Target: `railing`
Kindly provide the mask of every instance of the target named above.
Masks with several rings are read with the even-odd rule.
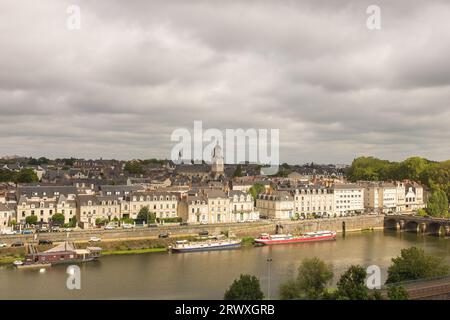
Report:
[[[448,280],[450,283],[450,276],[437,276],[439,277],[434,277],[417,279],[404,281],[394,283],[384,284],[381,288],[382,290],[394,286],[402,286],[406,288],[407,286],[417,284],[430,282],[435,281]]]

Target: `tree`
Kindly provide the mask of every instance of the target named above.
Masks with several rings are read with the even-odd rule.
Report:
[[[73,228],[76,227],[77,223],[77,218],[75,217],[71,217],[73,218],[69,219],[69,227]]]
[[[141,220],[146,222],[147,223],[148,223],[149,209],[147,206],[143,206],[145,207],[141,208],[137,216],[137,220]]]
[[[58,213],[54,214],[51,218],[51,221],[54,223],[59,225],[63,225],[65,221],[65,217],[64,215],[60,213]]]
[[[427,216],[427,214],[426,210],[422,209],[419,209],[417,213],[418,216]]]
[[[155,223],[156,221],[156,214],[152,212],[150,212],[148,207],[146,206],[142,208],[141,208],[137,216],[137,220],[141,220],[148,224],[151,223]]]
[[[31,215],[26,217],[25,222],[30,225],[34,225],[36,224],[38,219],[37,216],[33,215]]]
[[[105,225],[110,221],[106,218],[96,218],[95,223],[98,226]]]
[[[290,280],[280,286],[280,299],[320,299],[323,297],[327,284],[333,279],[333,273],[331,264],[327,264],[316,257],[303,260],[298,269],[298,274],[296,280]]]
[[[242,177],[243,173],[242,170],[242,166],[239,164],[238,164],[234,172],[233,177]]]
[[[144,172],[144,170],[140,162],[136,161],[130,161],[125,164],[124,170],[131,174],[143,174]]]
[[[257,195],[265,191],[265,186],[261,183],[255,183],[249,190],[249,192],[252,196],[255,201],[256,199]]]
[[[408,293],[403,286],[395,285],[393,285],[388,287],[388,292],[387,292],[389,300],[407,300],[409,297]]]
[[[367,275],[366,270],[362,267],[358,265],[352,265],[340,278],[337,284],[337,290],[336,295],[338,300],[366,300],[370,299],[369,290],[365,284],[365,280]]]
[[[425,254],[424,250],[414,247],[406,249],[402,249],[400,256],[392,259],[392,264],[388,269],[388,277],[386,282],[387,284],[400,282],[410,280],[431,278],[432,277],[444,276],[449,274],[449,267],[442,258],[435,256]]]
[[[446,217],[448,214],[448,199],[446,193],[443,191],[438,189],[434,191],[428,201],[427,206],[427,212],[430,216],[439,217]]]
[[[15,180],[15,182],[20,183],[28,183],[35,182],[39,181],[39,180],[35,172],[31,169],[22,169],[18,174]]]
[[[261,289],[259,280],[257,277],[246,274],[241,274],[239,279],[236,279],[225,293],[224,296],[224,300],[260,300],[264,299],[264,295]]]

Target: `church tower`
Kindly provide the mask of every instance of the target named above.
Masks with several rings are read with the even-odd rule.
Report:
[[[218,142],[217,143],[213,150],[212,155],[212,162],[211,171],[213,176],[215,177],[219,177],[219,176],[224,174],[224,160],[221,147],[220,146]]]

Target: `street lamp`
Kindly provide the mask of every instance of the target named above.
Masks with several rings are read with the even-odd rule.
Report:
[[[271,263],[273,260],[270,256],[268,259],[267,257],[268,269],[268,292],[267,297],[270,301],[270,295],[271,279]]]

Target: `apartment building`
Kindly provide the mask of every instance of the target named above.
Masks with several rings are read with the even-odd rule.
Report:
[[[5,203],[0,203],[0,230],[3,229],[7,228],[12,221],[13,220],[15,220],[15,211],[13,207]]]
[[[37,216],[37,221],[46,223],[50,222],[53,215],[57,213],[61,213],[65,215],[66,222],[76,214],[76,201],[77,191],[75,187],[67,186],[29,186],[25,187],[19,187],[16,192],[17,201],[16,212],[17,223],[25,223],[27,217],[33,215]]]
[[[190,192],[187,196],[183,197],[178,206],[178,215],[186,222],[194,224],[199,223],[207,223],[209,214],[208,205],[206,197],[202,194],[198,192]]]
[[[161,192],[155,191],[147,192],[137,191],[139,192],[134,192],[126,196],[121,206],[122,216],[129,218],[136,219],[139,212],[142,208],[147,207],[149,211],[155,213],[157,218],[174,218],[178,216],[177,212],[178,210],[178,197],[175,193],[169,192]]]
[[[270,194],[262,193],[257,196],[256,203],[256,210],[259,211],[261,217],[271,219],[290,219],[294,217],[294,198],[289,191],[274,191]]]
[[[112,220],[116,218],[118,219],[122,218],[121,211],[121,196],[101,196],[89,194],[85,194],[77,196],[77,219],[78,223],[81,227],[86,229],[96,227],[96,219],[103,219]]]
[[[405,212],[410,212],[425,208],[424,189],[420,184],[413,182],[409,182],[405,183]]]
[[[230,200],[228,196],[224,191],[217,189],[208,189],[203,191],[204,196],[205,195],[208,206],[208,223],[225,223],[230,222]]]
[[[259,212],[255,211],[253,197],[248,192],[232,190],[228,192],[228,195],[230,203],[230,222],[238,222],[259,220]]]
[[[397,187],[394,183],[378,182],[368,182],[359,184],[364,188],[364,203],[365,211],[369,212],[386,213],[393,213],[397,211],[398,199],[398,194]]]
[[[364,210],[364,188],[356,184],[335,184],[332,188],[334,195],[334,207],[335,215],[340,216],[344,216],[351,213],[362,213]]]
[[[294,192],[294,199],[295,213],[299,215],[304,217],[313,216],[330,216],[334,215],[334,197],[333,190],[320,186],[310,186],[302,188],[296,189]]]

